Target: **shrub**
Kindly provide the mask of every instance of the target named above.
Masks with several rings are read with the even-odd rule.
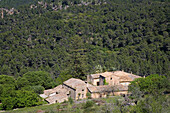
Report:
[[[87,101],[85,105],[84,104],[84,109],[90,108],[93,107],[94,103],[93,101]]]
[[[38,86],[33,86],[31,87],[34,92],[40,94],[42,94],[45,89],[43,86],[37,85]]]
[[[86,96],[87,96],[88,99],[91,99],[91,93],[87,92]]]
[[[41,101],[41,98],[35,93],[31,91],[17,90],[18,91],[14,91],[13,94],[9,95],[8,97],[4,97],[2,100],[2,105],[3,109],[8,110],[15,109],[13,108],[18,108],[27,107],[34,106],[38,105],[43,104],[43,101]]]
[[[73,104],[73,100],[70,96],[68,99],[68,100],[70,104]]]

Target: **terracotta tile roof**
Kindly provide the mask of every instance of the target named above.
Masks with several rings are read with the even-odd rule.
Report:
[[[79,79],[72,78],[68,80],[63,83],[65,84],[75,89],[75,88],[79,87],[86,86],[86,83],[83,81]]]

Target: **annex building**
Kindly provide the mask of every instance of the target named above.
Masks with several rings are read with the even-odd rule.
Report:
[[[140,76],[135,75],[131,73],[127,73],[123,71],[117,71],[113,72],[109,72],[99,73],[95,74],[87,75],[87,81],[83,81],[79,79],[73,78],[70,79],[64,82],[63,84],[56,87],[52,89],[44,90],[44,93],[39,95],[43,98],[50,104],[56,103],[58,102],[60,103],[68,100],[69,96],[70,97],[75,100],[88,98],[87,97],[87,93],[91,94],[91,98],[103,98],[109,95],[116,95],[127,94],[128,92],[128,86],[130,83],[132,81],[137,78],[140,78]]]

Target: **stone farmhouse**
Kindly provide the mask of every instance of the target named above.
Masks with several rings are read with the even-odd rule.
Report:
[[[120,85],[127,86],[131,83],[129,82],[133,81],[135,78],[139,78],[140,76],[135,75],[131,73],[129,73],[122,71],[116,71],[114,72],[107,72],[95,74],[88,75],[87,78],[87,82],[91,83],[91,84],[96,86],[107,85],[105,84],[109,85],[113,85],[111,86],[122,84]]]
[[[57,102],[60,103],[68,100],[69,96],[70,97],[75,100],[81,99],[85,99],[87,98],[87,94],[88,92],[91,96],[91,98],[104,98],[107,96],[111,95],[115,95],[128,94],[128,86],[132,80],[133,81],[136,77],[137,78],[141,77],[139,76],[121,71],[117,71],[113,72],[107,72],[95,74],[88,75],[87,77],[87,81],[83,81],[79,79],[73,78],[70,79],[64,82],[63,84],[56,87],[52,89],[44,90],[44,93],[39,95],[43,98],[50,104],[57,103]]]

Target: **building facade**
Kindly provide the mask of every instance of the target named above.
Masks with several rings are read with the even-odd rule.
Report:
[[[60,103],[68,100],[69,96],[70,97],[75,100],[88,98],[87,97],[87,93],[90,93],[92,99],[93,98],[105,98],[106,96],[113,95],[119,95],[128,94],[128,86],[130,83],[132,81],[137,78],[140,78],[140,76],[134,75],[132,73],[128,73],[121,71],[117,71],[113,72],[107,72],[89,75],[87,77],[87,82],[83,81],[79,79],[72,78],[64,82],[63,84],[56,87],[52,89],[46,90],[45,90],[43,94],[39,95],[43,98],[50,104],[52,104],[58,102]]]
[[[87,88],[87,83],[86,83],[83,81],[79,79],[72,78],[68,80],[63,83],[63,87],[68,90],[69,90],[70,95],[69,96],[74,99],[77,100],[78,99],[82,99],[86,98]]]
[[[122,71],[116,71],[114,72],[107,72],[95,74],[88,75],[87,78],[87,82],[88,82],[96,86],[107,85],[112,85],[112,86],[121,84],[125,86],[127,86],[131,83],[130,82],[137,78],[140,78],[140,76],[135,75],[131,73],[129,73]]]

